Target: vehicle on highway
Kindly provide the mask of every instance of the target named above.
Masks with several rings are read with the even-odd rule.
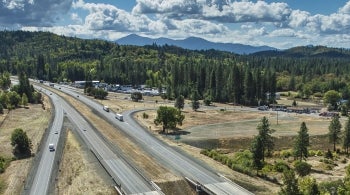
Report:
[[[103,106],[103,110],[106,110],[104,111],[109,112],[109,107],[107,106]]]
[[[53,143],[50,143],[49,146],[49,150],[51,151],[55,151],[55,147]]]
[[[58,134],[58,131],[55,131],[54,134]]]
[[[115,118],[119,120],[119,121],[123,121],[123,115],[122,114],[118,114],[118,112],[115,116]]]

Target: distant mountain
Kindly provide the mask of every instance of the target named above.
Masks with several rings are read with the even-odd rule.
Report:
[[[300,46],[291,48],[289,49],[276,51],[262,51],[251,54],[252,55],[256,56],[273,57],[294,57],[298,58],[309,57],[317,57],[338,58],[349,58],[350,56],[350,51],[349,49],[339,48],[332,48],[324,46],[317,46],[309,45],[307,46]]]
[[[249,54],[262,51],[277,50],[277,49],[272,47],[266,46],[256,46],[258,47],[247,45],[239,44],[225,43],[221,43],[211,42],[204,39],[195,37],[191,37],[181,40],[176,40],[165,38],[161,38],[153,39],[136,35],[137,34],[132,34],[125,37],[118,39],[116,42],[121,45],[131,45],[142,46],[155,44],[160,45],[172,45],[187,49],[194,50],[206,50],[213,49],[222,51],[226,51],[238,54]]]

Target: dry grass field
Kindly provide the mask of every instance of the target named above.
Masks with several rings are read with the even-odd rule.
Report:
[[[208,147],[222,149],[234,152],[238,150],[247,148],[253,136],[257,134],[256,127],[260,120],[264,116],[268,117],[276,139],[276,146],[283,149],[289,147],[287,143],[292,143],[292,138],[300,128],[301,122],[305,121],[309,130],[314,147],[324,146],[325,139],[323,135],[327,132],[330,119],[312,115],[284,113],[258,111],[254,108],[248,108],[216,103],[209,107],[201,107],[198,112],[192,111],[188,101],[183,111],[185,118],[182,126],[178,127],[176,132],[181,134],[180,142],[175,141],[173,135],[165,136],[159,133],[162,127],[154,125],[153,121],[156,116],[156,110],[158,106],[173,106],[174,102],[165,101],[158,97],[151,97],[145,96],[143,102],[131,102],[129,94],[109,93],[108,100],[98,101],[104,105],[108,105],[113,111],[118,112],[138,108],[153,109],[155,110],[147,110],[136,113],[135,117],[157,137],[201,160],[213,167],[217,172],[221,173],[242,185],[250,185],[254,183],[256,194],[268,194],[275,193],[279,190],[279,186],[261,179],[252,177],[236,172],[221,164],[205,156],[200,154],[200,149]],[[146,176],[156,182],[168,194],[177,194],[182,191],[189,195],[194,193],[182,179],[161,166],[151,157],[145,154],[141,148],[130,140],[124,133],[104,122],[92,111],[87,107],[71,97],[61,94],[78,110],[112,143],[119,146],[122,152],[128,156],[141,170]],[[97,169],[91,169],[94,163],[81,150],[81,145],[72,134],[68,133],[63,159],[60,168],[56,192],[58,194],[110,194],[110,186],[103,183],[98,175],[93,173]],[[47,125],[50,115],[50,109],[46,100],[44,110],[39,106],[31,106],[27,109],[19,109],[12,111],[7,115],[0,116],[3,122],[0,128],[0,140],[3,145],[0,149],[1,155],[12,157],[11,148],[9,137],[13,128],[23,128],[33,141],[33,151],[35,151]],[[16,194],[23,184],[26,175],[25,171],[16,171],[30,168],[30,159],[13,162],[4,174],[0,176],[10,187],[6,189],[5,194]],[[338,178],[344,176],[344,171],[339,165],[331,174]],[[317,160],[311,159],[314,166],[320,166]],[[85,186],[86,181],[94,187],[90,189]],[[315,178],[324,178],[322,174],[315,174]],[[147,114],[149,118],[143,118],[143,113]]]
[[[56,185],[55,192],[57,194],[62,194],[66,195],[75,194],[89,194],[93,195],[97,194],[104,195],[116,194],[116,193],[112,185],[111,186],[112,182],[106,183],[104,178],[99,174],[99,170],[101,171],[102,167],[99,166],[99,162],[94,158],[89,150],[83,149],[80,142],[76,138],[72,132],[68,130],[66,142],[63,155],[59,169],[59,173]]]
[[[25,131],[32,142],[32,153],[36,153],[39,144],[44,133],[46,128],[48,127],[48,123],[51,116],[51,109],[50,104],[46,98],[44,99],[45,111],[41,104],[33,105],[29,105],[28,108],[19,108],[8,112],[5,109],[5,114],[1,116],[0,137],[0,141],[1,145],[0,150],[0,155],[9,158],[13,158],[11,142],[10,140],[12,131],[17,128],[21,128]],[[12,161],[10,165],[3,174],[0,175],[0,180],[5,183],[6,186],[2,193],[5,194],[20,194],[23,187],[24,183],[32,162],[32,158],[27,158],[29,159],[24,159]]]

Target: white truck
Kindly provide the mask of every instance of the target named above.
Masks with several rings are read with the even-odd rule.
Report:
[[[107,106],[103,106],[103,110],[106,110],[104,111],[109,112],[109,107]]]
[[[55,151],[55,147],[53,143],[50,143],[49,146],[49,150],[51,151]]]
[[[115,118],[119,120],[119,121],[123,121],[123,115],[122,114],[118,114],[118,112],[115,116]]]

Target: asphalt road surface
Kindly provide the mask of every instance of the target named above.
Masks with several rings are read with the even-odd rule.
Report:
[[[229,194],[253,194],[245,189],[215,173],[207,167],[196,161],[189,156],[171,147],[153,136],[136,122],[131,116],[134,111],[128,111],[123,113],[124,118],[124,122],[120,121],[115,118],[115,113],[111,112],[107,112],[103,110],[103,105],[84,96],[68,88],[61,86],[62,91],[76,97],[84,103],[102,114],[113,124],[125,132],[130,136],[147,152],[157,159],[162,164],[166,167],[177,172],[181,175],[201,184],[205,188],[207,192],[220,195]]]
[[[116,183],[121,186],[122,191],[127,194],[143,194],[152,195],[163,194],[159,191],[155,190],[151,183],[147,181],[133,168],[129,164],[119,157],[109,148],[101,137],[97,135],[95,131],[83,117],[80,113],[79,113],[70,105],[60,97],[46,89],[41,89],[51,97],[55,107],[55,117],[50,134],[45,144],[47,148],[43,153],[36,173],[32,185],[31,185],[29,194],[38,195],[43,195],[48,193],[49,182],[51,178],[51,174],[53,167],[55,151],[50,151],[48,146],[51,144],[57,145],[61,129],[62,129],[64,113],[70,120],[70,121],[76,125],[79,133],[99,160],[104,167],[108,172]]]
[[[47,194],[48,189],[55,157],[55,150],[49,150],[49,144],[53,144],[56,149],[59,139],[60,132],[62,128],[63,122],[64,113],[63,108],[60,103],[60,98],[54,94],[53,94],[46,90],[41,90],[46,93],[50,96],[55,107],[55,117],[53,121],[52,128],[48,131],[50,131],[48,138],[44,146],[44,150],[42,154],[40,162],[31,187],[29,193],[29,194],[34,195],[42,195]]]

